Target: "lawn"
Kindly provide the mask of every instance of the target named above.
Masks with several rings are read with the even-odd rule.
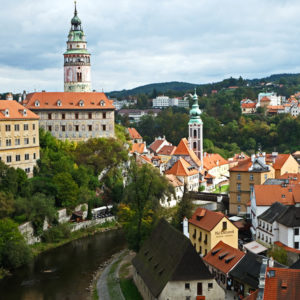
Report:
[[[215,193],[227,193],[229,190],[229,185],[224,185],[220,187],[216,187],[216,189],[212,192]]]

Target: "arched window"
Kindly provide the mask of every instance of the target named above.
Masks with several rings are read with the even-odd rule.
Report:
[[[25,108],[23,111],[23,116],[27,116],[27,110]]]
[[[79,106],[83,107],[84,105],[84,101],[82,100],[79,101]]]
[[[193,144],[193,149],[197,149],[197,143],[195,141]]]
[[[60,106],[58,107],[62,106],[62,104],[61,100],[58,100],[57,102],[57,106]]]
[[[194,138],[197,138],[197,131],[198,130],[194,129]]]
[[[40,103],[37,99],[35,102],[35,106],[38,107],[40,106]]]

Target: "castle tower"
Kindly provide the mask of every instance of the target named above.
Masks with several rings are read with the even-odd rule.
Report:
[[[201,160],[202,167],[203,169],[203,123],[200,117],[201,113],[201,111],[199,108],[198,101],[198,97],[196,93],[196,88],[195,91],[193,98],[193,103],[192,108],[190,111],[190,119],[188,124],[189,128],[189,141],[190,149],[192,149],[200,160]]]
[[[81,25],[81,21],[77,14],[76,0],[75,3],[75,7],[74,16],[71,21],[71,28],[68,37],[67,46],[67,50],[64,54],[64,92],[91,92],[91,75],[90,54],[87,50],[86,45],[87,44],[83,30]]]

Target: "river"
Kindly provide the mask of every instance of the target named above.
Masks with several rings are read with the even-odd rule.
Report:
[[[41,254],[37,257],[28,265],[18,269],[13,272],[12,276],[7,277],[0,281],[0,300],[83,300],[88,299],[89,293],[88,288],[92,279],[93,275],[100,265],[114,254],[125,247],[125,240],[121,230],[112,230],[73,241],[65,245]]]

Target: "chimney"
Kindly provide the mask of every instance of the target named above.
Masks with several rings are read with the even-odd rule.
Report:
[[[269,267],[274,267],[274,260],[272,256],[271,257],[269,260]]]
[[[253,163],[255,159],[255,154],[252,154],[251,157],[251,162]]]
[[[185,216],[184,218],[183,221],[183,233],[188,239],[189,237],[188,224],[188,220]]]

